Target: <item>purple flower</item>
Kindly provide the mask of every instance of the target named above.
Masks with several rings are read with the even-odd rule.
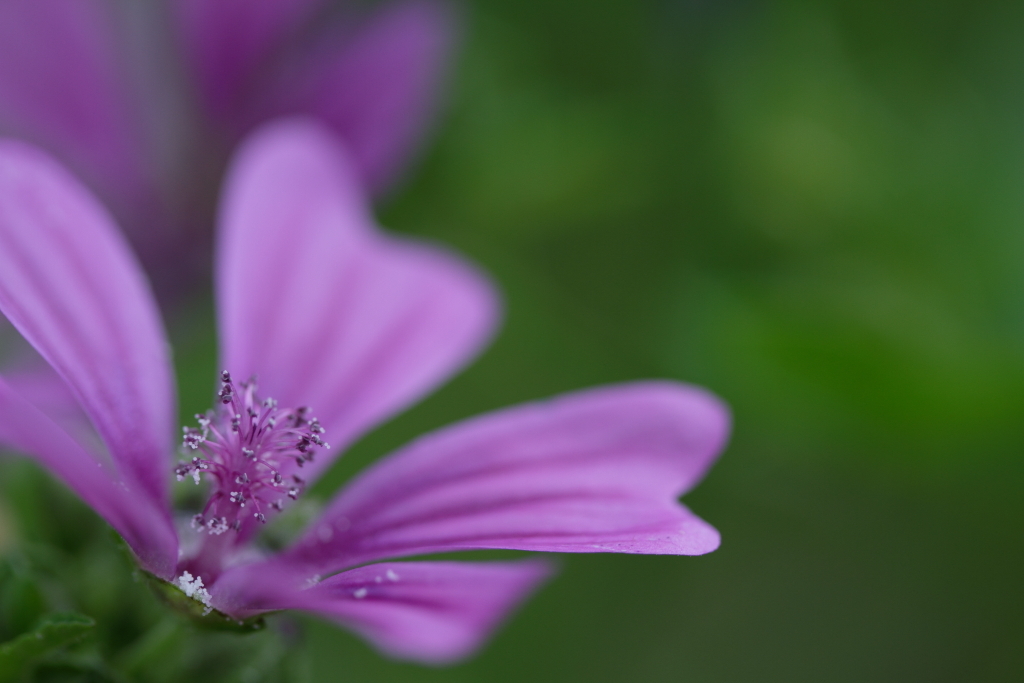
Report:
[[[96,430],[97,440],[74,438],[30,395],[0,380],[0,441],[29,454],[59,476],[121,534],[143,567],[209,607],[239,620],[271,610],[299,609],[327,617],[357,632],[391,655],[433,663],[465,657],[550,571],[541,561],[477,563],[386,560],[438,552],[477,549],[698,555],[718,547],[719,533],[677,502],[701,478],[725,443],[728,413],[717,399],[700,389],[661,380],[589,390],[493,413],[427,435],[371,466],[334,498],[300,538],[275,556],[260,549],[255,537],[263,523],[290,505],[347,445],[443,381],[477,353],[496,326],[498,305],[487,279],[443,249],[385,235],[374,227],[351,161],[326,130],[306,120],[273,123],[244,144],[230,171],[220,212],[215,281],[223,368],[213,409],[184,429],[181,461],[171,461],[174,393],[168,345],[147,283],[110,217],[90,193],[48,156],[20,142],[0,142],[0,310],[65,382]],[[205,480],[209,499],[201,509],[172,513],[169,488],[172,471],[187,488]]]
[[[160,285],[177,285],[205,267],[217,183],[232,146],[259,123],[286,113],[316,116],[349,146],[355,171],[374,192],[384,191],[399,177],[429,122],[454,34],[453,14],[446,5],[434,0],[395,0],[369,13],[357,12],[353,2],[332,0],[162,0],[137,4],[104,0],[4,0],[0,5],[0,131],[35,142],[56,155],[91,186],[118,217]]]

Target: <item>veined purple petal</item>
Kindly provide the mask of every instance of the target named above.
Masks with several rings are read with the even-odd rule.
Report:
[[[68,384],[106,444],[121,476],[166,509],[167,505],[170,444],[175,402],[167,344],[157,309],[139,267],[106,211],[79,183],[48,156],[26,144],[14,141],[0,141],[0,311]]]
[[[433,664],[446,663],[466,657],[478,648],[510,611],[533,592],[552,572],[547,562],[533,560],[514,562],[476,563],[450,562],[403,562],[368,565],[333,576],[307,588],[297,590],[265,573],[255,582],[232,583],[228,574],[213,589],[214,605],[230,612],[244,604],[254,612],[270,609],[299,609],[325,616],[360,634],[386,655]]]
[[[345,156],[326,129],[309,122],[291,121],[270,126],[245,145],[230,172],[221,215],[218,254],[217,300],[220,313],[223,367],[239,378],[257,374],[261,393],[291,407],[308,405],[326,428],[325,438],[336,451],[379,422],[407,406],[456,371],[477,353],[495,326],[497,299],[485,278],[454,255],[434,247],[388,237],[375,229]],[[312,476],[323,469],[330,460],[322,457],[306,470]]]
[[[133,204],[150,191],[151,174],[144,150],[141,116],[122,53],[111,3],[98,0],[6,0],[0,3],[0,133],[32,139],[60,156],[105,196],[121,205]]]
[[[253,84],[254,74],[309,17],[322,4],[324,0],[214,0],[176,0],[172,5],[185,57],[195,73],[204,103],[212,114],[224,120],[234,116],[241,101]]]
[[[453,550],[497,548],[563,552],[612,552],[695,555],[713,551],[719,544],[719,533],[676,501],[702,477],[725,443],[729,421],[727,410],[715,397],[700,389],[668,382],[649,382],[595,389],[493,413],[424,437],[365,471],[344,490],[281,561],[321,574],[384,558]]]
[[[417,148],[432,119],[455,39],[455,19],[451,8],[445,3],[428,0],[408,0],[386,4],[380,11],[354,26],[339,27],[277,70],[276,79],[257,97],[251,116],[254,122],[286,114],[308,114],[325,122],[346,142],[361,178],[375,194],[392,184]]]
[[[132,549],[143,567],[154,574],[167,579],[173,578],[177,555],[177,538],[167,510],[158,505],[150,495],[134,490],[127,484],[116,482],[108,471],[85,451],[55,423],[16,393],[0,378],[0,442],[33,457],[66,483],[71,489],[117,530]]]

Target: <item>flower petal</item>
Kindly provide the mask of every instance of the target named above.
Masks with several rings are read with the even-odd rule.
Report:
[[[21,358],[8,362],[0,371],[9,388],[56,423],[90,454],[110,464],[108,454],[93,425],[66,383],[49,364],[35,353],[34,357]]]
[[[27,138],[53,151],[110,200],[132,204],[148,193],[151,177],[143,143],[144,133],[138,104],[123,57],[119,52],[118,28],[109,3],[92,0],[6,0],[0,3],[0,132]]]
[[[325,616],[358,633],[387,655],[432,664],[446,663],[469,656],[488,638],[504,617],[550,576],[551,568],[545,561],[529,560],[516,562],[473,563],[451,562],[405,562],[368,565],[333,576],[304,590],[290,589],[264,575],[256,583],[246,582],[239,586],[253,605],[262,605],[261,609],[299,609]],[[213,603],[222,609],[231,591],[227,575],[214,586]]]
[[[327,430],[325,437],[337,449],[425,394],[473,357],[489,337],[497,316],[496,298],[488,282],[466,263],[441,249],[386,236],[375,229],[343,154],[327,130],[311,122],[289,121],[268,127],[245,146],[230,173],[220,221],[217,291],[221,325],[222,366],[241,378],[258,375],[261,392],[291,406],[310,405]],[[330,462],[322,457],[308,471],[312,477]]]
[[[0,316],[0,374],[11,389],[71,433],[77,433],[79,429],[67,429],[70,423],[80,423],[95,434],[95,430],[67,385],[51,366],[44,360],[4,317]]]
[[[167,510],[160,507],[148,495],[140,495],[128,486],[116,482],[107,470],[56,424],[15,392],[7,383],[0,379],[0,442],[32,456],[62,480],[116,529],[132,549],[145,569],[166,579],[173,578],[177,557],[177,538]]]
[[[719,533],[676,501],[703,476],[723,446],[729,423],[726,407],[703,390],[667,382],[650,382],[595,389],[490,414],[424,437],[365,471],[342,492],[300,541],[284,555],[283,561],[303,566],[310,573],[326,574],[377,559],[452,550],[499,548],[563,552],[612,552],[695,555],[710,552],[719,545]]]
[[[448,4],[426,0],[388,3],[374,15],[354,26],[339,27],[279,69],[275,80],[254,103],[252,115],[254,122],[286,114],[312,114],[330,125],[350,149],[361,178],[375,194],[387,188],[398,177],[430,125],[455,41],[455,16]]]
[[[182,46],[186,59],[195,74],[204,103],[212,114],[226,120],[233,117],[253,80],[254,74],[309,17],[322,4],[324,0],[275,0],[270,2],[247,0],[177,0],[172,5]]]
[[[44,153],[17,141],[0,141],[0,310],[30,344],[45,358],[68,384],[106,444],[121,476],[166,507],[170,467],[169,456],[175,401],[166,341],[159,316],[141,271],[107,213],[79,183]]]

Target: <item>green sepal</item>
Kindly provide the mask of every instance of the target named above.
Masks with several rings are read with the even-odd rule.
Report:
[[[141,569],[139,571],[159,598],[178,613],[188,617],[193,624],[202,629],[240,633],[252,633],[262,631],[267,627],[263,615],[243,620],[239,620],[215,609],[208,608],[197,600],[190,598],[176,586]]]
[[[0,645],[0,683],[19,680],[28,665],[38,658],[72,642],[83,636],[95,626],[94,620],[84,615],[73,613],[59,613],[45,616],[35,629],[16,638]]]

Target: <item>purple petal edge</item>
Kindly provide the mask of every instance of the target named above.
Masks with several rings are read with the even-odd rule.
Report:
[[[354,480],[285,556],[287,560],[335,570],[382,558],[464,549],[499,548],[563,552],[615,552],[698,555],[714,550],[721,541],[717,532],[676,501],[702,477],[723,447],[728,430],[728,412],[720,401],[702,389],[668,382],[647,382],[587,390],[482,416],[428,435],[376,464]]]
[[[714,551],[721,541],[718,532],[679,503],[677,498],[699,482],[726,442],[729,426],[728,410],[716,397],[699,388],[664,381],[612,386],[579,392],[478,417],[426,436],[376,463],[350,483],[293,547],[269,561],[229,569],[230,581],[254,580],[265,571],[289,572],[297,576],[324,575],[379,559],[457,550],[506,549],[560,552],[607,552],[696,555]]]
[[[168,478],[175,403],[169,352],[160,316],[140,267],[107,212],[80,183],[43,152],[18,141],[0,140],[0,310],[19,332],[63,378],[103,438],[122,479],[168,510]]]
[[[232,613],[244,603],[250,612],[271,609],[299,609],[323,616],[359,634],[385,655],[430,664],[446,664],[465,658],[478,649],[512,610],[538,588],[552,573],[552,565],[540,559],[513,562],[466,563],[462,562],[400,562],[368,565],[339,574],[297,590],[284,588],[288,584],[267,573],[258,584],[234,585],[218,582],[213,589],[213,604]]]
[[[463,366],[489,341],[500,313],[496,294],[488,279],[462,259],[442,249],[388,236],[374,226],[366,200],[344,149],[326,127],[305,119],[290,119],[264,127],[244,144],[231,170],[222,207],[217,252],[217,298],[222,344],[222,366],[241,378],[258,375],[262,396],[272,396],[285,406],[310,406],[327,430],[325,437],[334,449],[304,468],[303,477],[310,481],[331,463],[331,458],[362,433],[414,402]]]
[[[63,481],[84,501],[117,530],[135,554],[141,566],[156,575],[166,579],[173,578],[177,557],[177,538],[168,512],[152,502],[150,497],[115,481],[109,472],[85,451],[55,423],[13,391],[4,381],[0,378],[0,442],[33,457]]]

